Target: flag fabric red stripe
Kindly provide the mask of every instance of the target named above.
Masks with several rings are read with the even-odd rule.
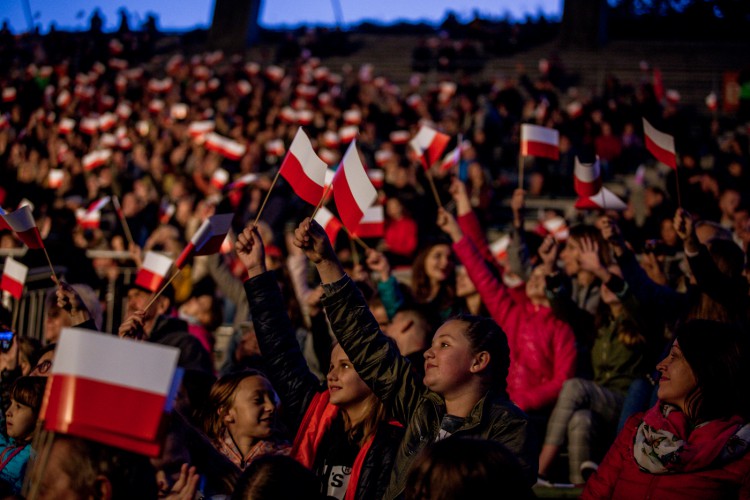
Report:
[[[29,205],[25,205],[9,214],[4,215],[3,218],[10,228],[16,233],[17,237],[31,249],[39,249],[44,247],[41,236],[34,220]]]
[[[164,276],[155,273],[148,269],[144,268],[138,272],[135,282],[136,285],[147,289],[153,292],[158,291],[164,279]]]
[[[325,207],[321,207],[315,217],[315,219],[324,229],[332,245],[335,245],[338,234],[342,227],[342,223]]]
[[[674,169],[677,169],[676,155],[673,136],[662,132],[656,129],[644,118],[643,122],[646,148],[653,154],[656,159]]]
[[[377,197],[377,191],[372,184],[362,163],[354,140],[349,146],[332,181],[332,187],[337,210],[345,227],[351,230],[356,229],[366,209],[370,207]]]
[[[45,429],[67,433],[71,423],[100,429],[104,431],[122,434],[138,439],[151,440],[156,439],[167,396],[85,377],[66,374],[54,374],[48,382],[47,401],[45,412]]]
[[[528,141],[524,143],[523,142],[522,155],[527,156],[531,156],[542,157],[556,160],[559,159],[559,147],[545,143],[539,142]]]
[[[322,197],[324,190],[325,176],[327,165],[315,153],[308,137],[300,126],[280,168],[280,174],[287,180],[297,195],[311,205],[317,205]]]
[[[176,260],[174,264],[176,268],[181,269],[183,268],[189,257],[193,254],[195,247],[192,242],[188,242],[188,243]]]
[[[24,286],[28,272],[28,267],[18,262],[11,258],[7,258],[4,265],[2,277],[0,281],[0,289],[9,292],[12,296],[18,300],[20,300],[22,296]]]
[[[348,228],[356,228],[358,225],[364,213],[360,208],[352,192],[347,185],[346,173],[343,169],[343,164],[337,172],[333,182],[333,190],[336,206],[343,223]],[[341,186],[339,189],[337,186]]]
[[[7,292],[16,299],[20,300],[23,294],[24,284],[17,282],[13,278],[3,274],[0,284],[0,289]]]
[[[529,124],[522,124],[521,129],[521,155],[526,156],[534,156],[547,158],[555,160],[559,160],[559,132],[555,129]]]
[[[600,166],[598,156],[594,163],[581,163],[576,155],[574,165],[574,187],[578,196],[583,197],[593,196],[601,190],[602,182],[600,171]]]
[[[7,213],[1,206],[0,208],[0,230],[11,230],[10,225],[6,222],[5,217]]]
[[[217,234],[213,235],[206,240],[205,239],[203,243],[199,249],[196,245],[195,255],[208,255],[213,254],[218,252],[223,242],[226,237],[226,232],[222,234]]]
[[[383,205],[372,205],[364,214],[359,224],[353,234],[362,238],[380,238],[384,236],[384,210]]]

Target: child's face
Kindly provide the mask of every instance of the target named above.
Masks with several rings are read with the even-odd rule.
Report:
[[[6,412],[6,427],[8,436],[17,440],[24,440],[33,433],[36,421],[32,408],[28,406],[11,399],[11,404],[9,408]]]
[[[330,403],[345,409],[350,409],[359,404],[364,402],[372,393],[369,388],[359,376],[354,367],[340,345],[338,344],[332,349],[331,356],[331,362],[327,376],[327,382],[330,393]]]
[[[236,390],[233,403],[224,418],[224,423],[236,438],[241,436],[259,439],[265,439],[269,437],[274,429],[275,425],[276,412],[278,404],[278,398],[271,384],[264,376],[251,376],[242,380]]]
[[[424,383],[429,389],[446,397],[462,391],[468,381],[472,376],[471,369],[474,358],[469,341],[464,333],[467,326],[463,321],[451,320],[443,324],[437,331],[433,339],[431,347],[425,352],[425,370]]]

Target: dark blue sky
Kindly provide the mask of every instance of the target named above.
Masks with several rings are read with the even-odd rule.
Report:
[[[344,23],[356,23],[366,19],[388,23],[398,20],[438,22],[444,19],[447,10],[453,10],[464,19],[469,19],[474,11],[480,12],[483,17],[500,18],[507,14],[516,19],[521,19],[528,14],[535,16],[542,12],[550,16],[560,17],[562,0],[533,0],[521,2],[516,0],[433,0],[426,2],[411,0],[379,0],[374,2],[359,0],[264,0],[261,10],[261,24],[268,27],[290,26],[313,23],[334,25],[336,21],[334,5],[339,4]],[[118,10],[124,5],[129,12],[131,28],[140,25],[148,12],[154,12],[158,18],[158,27],[163,30],[184,30],[196,27],[207,27],[211,22],[214,0],[103,0],[1,0],[0,18],[9,22],[13,32],[27,31],[28,26],[24,3],[28,2],[35,22],[46,32],[53,21],[62,29],[83,29],[87,27],[91,14],[96,7],[100,8],[105,19],[105,30],[115,29],[119,21]]]

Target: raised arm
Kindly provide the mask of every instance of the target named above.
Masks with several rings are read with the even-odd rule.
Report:
[[[238,237],[235,246],[238,257],[247,270],[249,278],[244,285],[247,298],[249,304],[258,342],[264,361],[266,372],[284,404],[286,421],[292,429],[296,430],[312,398],[320,389],[320,382],[308,367],[295,335],[295,331],[286,311],[286,306],[274,274],[266,271],[263,245],[257,228],[248,227]]]
[[[304,250],[309,260],[316,265],[324,287],[323,305],[334,333],[362,379],[389,408],[393,416],[403,423],[408,422],[425,388],[413,372],[409,361],[399,354],[396,344],[382,333],[364,298],[354,283],[344,272],[323,229],[318,223],[306,218],[295,231],[295,245]]]

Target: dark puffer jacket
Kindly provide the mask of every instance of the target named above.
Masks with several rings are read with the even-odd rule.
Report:
[[[298,343],[274,274],[268,272],[245,281],[245,289],[251,312],[260,349],[263,355],[265,371],[282,400],[282,419],[289,429],[297,435],[295,442],[295,453],[301,440],[309,441],[310,436],[301,436],[311,429],[327,432],[320,423],[320,409],[312,404],[317,394],[328,390],[309,369]],[[379,426],[371,443],[365,454],[358,477],[352,476],[352,480],[356,480],[354,495],[355,499],[379,500],[383,498],[397,450],[404,433],[403,427],[382,422]],[[306,424],[304,429],[300,428],[302,421]],[[326,450],[315,450],[316,454]],[[317,443],[321,440],[313,438]]]
[[[360,291],[348,276],[334,283],[324,285],[323,303],[333,331],[361,377],[383,401],[396,419],[406,425],[406,434],[398,451],[389,486],[384,498],[393,500],[403,493],[408,470],[418,453],[428,445],[436,440],[446,408],[442,396],[428,390],[411,368],[409,362],[399,354],[397,347],[381,332]],[[538,467],[537,436],[533,435],[526,415],[508,399],[507,394],[490,391],[478,401],[454,436],[471,437],[495,440],[504,445],[518,460],[530,485],[535,483]]]

